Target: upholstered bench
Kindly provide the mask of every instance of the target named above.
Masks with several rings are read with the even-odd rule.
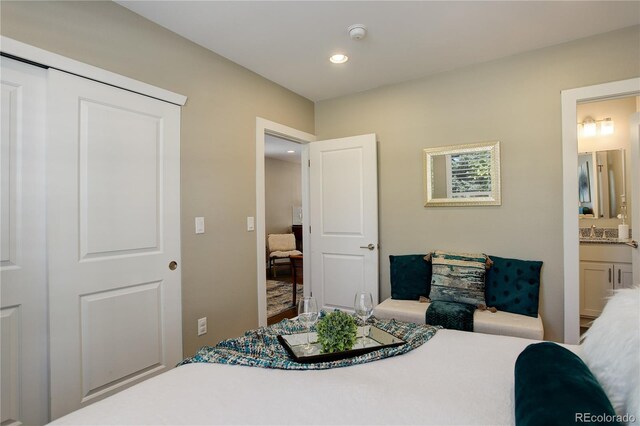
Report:
[[[474,332],[489,334],[511,336],[531,339],[542,340],[544,335],[543,323],[540,316],[534,317],[501,311],[493,313],[488,311],[484,311],[476,310],[474,314]],[[423,324],[425,323],[426,312],[430,304],[411,300],[397,300],[390,298],[384,301],[375,307],[373,313],[374,316],[381,319],[394,319],[402,321]]]
[[[458,302],[473,306],[486,305],[496,309],[473,312],[473,331],[482,333],[542,340],[544,336],[543,323],[538,311],[540,276],[542,262],[499,257],[494,255],[455,253],[435,251],[426,256],[424,254],[390,255],[390,273],[391,297],[378,305],[373,312],[378,319],[393,319],[420,324],[424,324],[430,303],[419,302],[428,297],[433,301]],[[478,282],[463,283],[466,280],[482,281],[483,294],[478,294]],[[485,274],[478,274],[478,269],[483,271],[488,267]],[[439,314],[430,311],[430,318]]]

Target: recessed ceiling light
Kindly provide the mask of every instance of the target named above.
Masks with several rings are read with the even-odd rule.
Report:
[[[339,64],[341,64],[347,62],[349,58],[346,55],[342,54],[333,54],[329,59],[332,63]]]
[[[295,153],[295,151],[293,150],[288,150],[287,153]]]

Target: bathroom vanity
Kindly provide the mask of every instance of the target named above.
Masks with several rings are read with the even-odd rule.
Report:
[[[605,240],[598,242],[587,242],[581,241],[580,246],[580,316],[590,320],[600,315],[608,297],[612,294],[613,290],[631,287],[633,283],[632,274],[632,247],[626,244],[609,240]]]

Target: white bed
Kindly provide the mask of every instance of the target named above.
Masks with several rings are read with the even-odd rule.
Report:
[[[117,424],[173,425],[184,424],[310,424],[514,424],[514,366],[517,357],[526,346],[538,341],[518,338],[440,329],[433,338],[420,347],[404,355],[366,364],[336,369],[316,371],[288,371],[215,364],[191,364],[179,367],[59,419],[54,424],[66,425]],[[565,346],[576,353],[579,346]]]

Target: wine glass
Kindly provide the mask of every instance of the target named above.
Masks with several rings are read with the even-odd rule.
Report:
[[[305,297],[299,301],[298,306],[298,320],[306,327],[307,333],[307,342],[304,348],[306,352],[311,352],[312,348],[310,341],[310,327],[317,321],[318,317],[318,309],[316,300],[312,297]]]
[[[362,334],[362,345],[363,349],[367,340],[365,333],[366,323],[367,320],[371,315],[373,311],[373,301],[371,293],[363,292],[358,292],[355,297],[354,306],[355,312],[358,317],[363,321]]]

